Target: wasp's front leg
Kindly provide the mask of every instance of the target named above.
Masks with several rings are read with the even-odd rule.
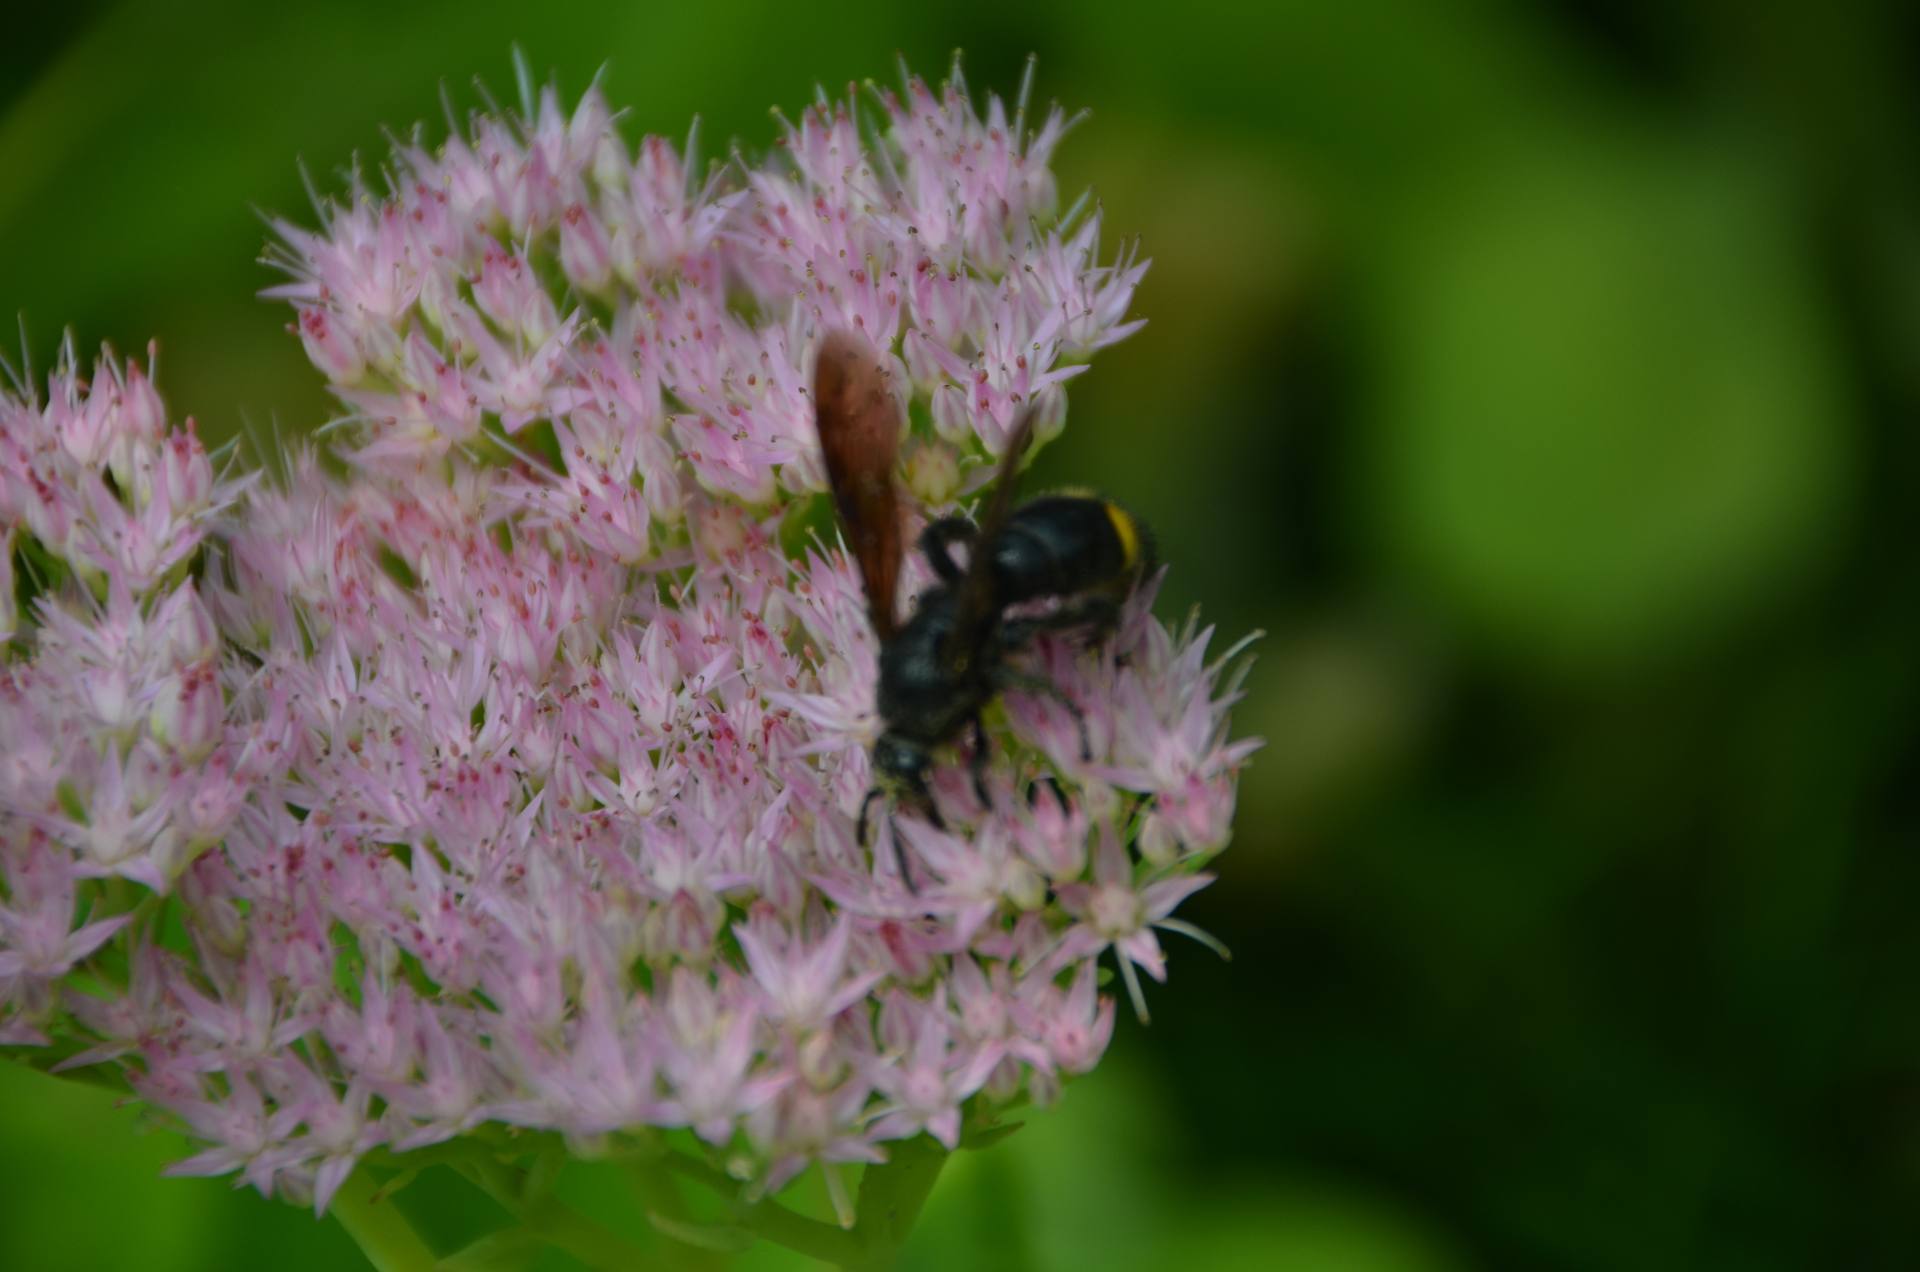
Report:
[[[983,811],[991,812],[993,805],[986,786],[986,775],[989,758],[989,742],[981,716],[977,711],[971,718],[972,752],[969,762],[970,773],[976,797]]]
[[[977,527],[964,517],[955,515],[941,518],[930,523],[923,529],[918,541],[919,547],[937,576],[944,582],[950,584],[958,582],[964,573],[952,558],[950,550],[955,543],[973,544],[977,537]]]

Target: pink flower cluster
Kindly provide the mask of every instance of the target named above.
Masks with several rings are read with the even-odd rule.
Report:
[[[0,1039],[68,1066],[107,1065],[207,1146],[181,1172],[222,1173],[323,1206],[363,1153],[429,1146],[489,1122],[556,1130],[583,1148],[643,1128],[690,1128],[731,1173],[772,1189],[809,1164],[881,1161],[886,1140],[927,1132],[952,1148],[971,1110],[1053,1093],[1100,1058],[1115,1021],[1095,968],[1109,948],[1138,1004],[1136,968],[1165,977],[1156,928],[1194,932],[1171,914],[1228,836],[1237,773],[1253,744],[1227,741],[1226,710],[1239,691],[1200,629],[1166,630],[1138,596],[1106,644],[1043,643],[1032,659],[1084,712],[1092,759],[1069,712],[1040,696],[1007,698],[982,808],[959,761],[936,775],[944,832],[904,809],[863,846],[853,828],[870,773],[876,651],[856,573],[840,551],[800,531],[826,508],[808,393],[811,353],[827,329],[855,328],[891,355],[913,427],[903,474],[929,516],[978,485],[1029,405],[1057,432],[1084,357],[1133,330],[1125,314],[1143,263],[1100,261],[1098,212],[1057,216],[1048,157],[1066,127],[912,81],[864,120],[850,103],[809,108],[760,167],[737,159],[700,179],[667,141],[624,144],[597,89],[567,115],[548,89],[516,119],[477,117],[467,137],[397,147],[384,195],[356,186],[316,233],[281,225],[295,331],[350,412],[329,430],[345,467],[293,454],[279,480],[222,479],[191,429],[169,428],[149,374],[105,358],[87,380],[69,354],[48,385],[0,396],[0,738]],[[893,863],[897,833],[919,886],[909,890]]]

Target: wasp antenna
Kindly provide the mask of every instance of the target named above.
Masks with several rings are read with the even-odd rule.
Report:
[[[902,838],[889,818],[889,833],[892,843],[897,868],[908,893],[917,897],[919,893],[908,863]]]

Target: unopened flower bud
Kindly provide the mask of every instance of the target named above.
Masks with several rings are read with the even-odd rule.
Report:
[[[308,357],[331,383],[345,385],[355,384],[361,377],[366,367],[365,358],[348,332],[344,329],[326,306],[301,306],[297,310],[297,328]]]
[[[225,713],[224,699],[211,660],[190,665],[170,675],[162,683],[149,717],[149,729],[156,740],[175,751],[188,764],[203,759],[219,740]]]
[[[123,384],[120,389],[119,414],[119,432],[124,436],[144,442],[159,443],[166,434],[167,428],[164,404],[151,378],[135,363],[128,363]]]
[[[810,1033],[800,1041],[798,1049],[798,1072],[803,1081],[816,1090],[828,1089],[838,1082],[844,1072],[845,1066],[829,1030],[819,1029]]]
[[[135,507],[145,508],[156,501],[175,518],[188,518],[204,508],[212,491],[214,480],[210,461],[194,430],[194,422],[190,417],[185,424],[186,431],[174,433],[156,447],[150,456],[137,465],[134,474]]]
[[[562,213],[560,227],[560,258],[563,271],[574,285],[587,292],[597,293],[603,290],[611,280],[613,269],[610,247],[604,229],[586,208],[576,202]]]
[[[958,462],[951,445],[936,441],[921,441],[909,446],[904,464],[907,486],[924,506],[937,508],[951,503],[959,492],[960,476]]]

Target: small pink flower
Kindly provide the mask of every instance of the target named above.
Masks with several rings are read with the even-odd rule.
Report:
[[[855,1125],[873,1090],[866,1079],[852,1076],[842,1083],[822,1089],[798,1083],[788,1085],[773,1099],[758,1108],[744,1120],[748,1137],[767,1163],[755,1189],[763,1193],[776,1192],[804,1168],[817,1161],[828,1166],[824,1176],[841,1225],[852,1226],[853,1208],[840,1176],[831,1165],[885,1161],[885,1154]]]
[[[351,332],[337,320],[330,308],[316,304],[297,307],[295,326],[309,358],[331,381],[341,384],[351,384],[359,380],[365,367],[365,357],[358,347]]]
[[[1165,961],[1153,930],[1161,926],[1203,939],[1195,928],[1169,917],[1182,900],[1213,882],[1213,875],[1201,874],[1180,876],[1142,885],[1136,882],[1134,869],[1109,826],[1103,831],[1094,858],[1094,883],[1060,884],[1055,891],[1065,909],[1079,921],[1066,931],[1042,966],[1056,969],[1091,957],[1112,948],[1138,1017],[1147,1020],[1146,1003],[1133,968],[1137,965],[1157,981],[1165,981]]]
[[[931,1001],[896,993],[882,1007],[881,1028],[888,1049],[871,1069],[873,1083],[888,1100],[879,1106],[871,1132],[881,1140],[902,1138],[925,1131],[951,1150],[958,1147],[961,1117],[960,1104],[981,1087],[1001,1056],[991,1049],[956,1043],[944,993],[937,992]]]
[[[1024,982],[1017,1014],[1037,1029],[1051,1067],[1072,1075],[1089,1072],[1097,1063],[1111,1040],[1115,1017],[1114,1000],[1096,993],[1095,962],[1090,958],[1080,964],[1068,989],[1063,992],[1050,978],[1029,978]],[[1035,1079],[1051,1078],[1047,1068],[1036,1068]]]
[[[193,763],[205,758],[223,736],[224,701],[214,666],[209,662],[197,662],[172,673],[158,685],[148,726],[154,738],[177,752],[185,762]]]
[[[185,1098],[168,1090],[162,1081],[136,1082],[136,1089],[168,1107],[199,1138],[213,1146],[165,1168],[163,1173],[175,1176],[221,1175],[239,1170],[244,1180],[263,1195],[271,1195],[279,1168],[273,1151],[277,1138],[271,1129],[268,1106],[258,1086],[244,1074],[230,1076],[225,1090],[216,1098],[193,1097]]]
[[[48,981],[61,977],[124,927],[131,916],[119,915],[73,927],[76,876],[66,856],[54,852],[43,836],[29,833],[24,847],[15,850],[7,864],[8,904],[0,907],[0,981],[26,976]]]
[[[601,292],[607,288],[613,273],[612,249],[605,228],[581,203],[573,203],[561,214],[560,259],[563,271],[574,285],[588,292]]]
[[[759,1051],[755,1036],[760,1021],[750,1002],[732,991],[736,984],[725,980],[716,988],[682,967],[674,972],[663,1005],[659,1045],[665,1081],[672,1095],[661,1107],[661,1120],[668,1125],[690,1125],[704,1139],[717,1146],[727,1143],[739,1118],[754,1112],[779,1093],[791,1078],[786,1073],[752,1073]]]
[[[768,1017],[799,1033],[823,1026],[852,1004],[862,999],[882,975],[878,970],[848,977],[844,966],[851,928],[844,919],[834,925],[820,942],[808,948],[796,938],[781,945],[770,924],[738,924],[733,931],[765,996]]]

